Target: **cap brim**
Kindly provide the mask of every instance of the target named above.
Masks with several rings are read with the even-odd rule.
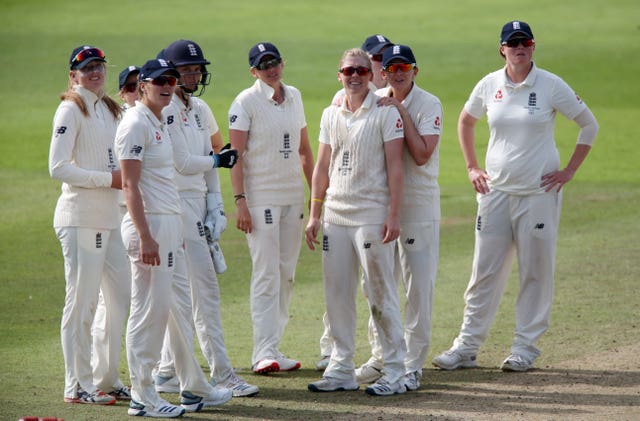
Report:
[[[385,47],[393,45],[393,43],[382,43],[384,44],[380,44],[374,47],[370,50],[368,52],[370,55],[379,54]]]
[[[172,68],[163,68],[155,70],[144,77],[147,79],[153,79],[159,76],[166,74],[173,76],[179,79],[180,77],[180,73],[176,70]]]
[[[382,63],[383,66],[387,66],[388,64],[394,60],[399,59],[403,60],[404,62],[412,64],[416,64],[415,60],[404,56],[398,55],[391,57]]]
[[[96,60],[98,61],[105,62],[106,64],[106,59],[99,57],[89,57],[83,61],[73,67],[72,70],[78,70],[83,68],[91,62]]]
[[[513,36],[518,34],[522,35],[528,39],[533,39],[533,37],[529,34],[520,30],[516,30],[511,32],[500,41],[503,43],[507,41],[513,37]]]
[[[273,56],[274,58],[281,59],[280,55],[272,51],[265,51],[261,53],[253,60],[252,64],[251,62],[251,67],[256,67],[264,57],[269,56]]]

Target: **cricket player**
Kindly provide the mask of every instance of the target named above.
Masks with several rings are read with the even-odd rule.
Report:
[[[470,181],[477,192],[478,211],[475,227],[475,247],[471,277],[465,293],[465,308],[461,329],[451,348],[432,360],[435,366],[448,370],[477,366],[477,351],[485,341],[509,276],[514,256],[518,258],[520,286],[516,303],[516,325],[510,353],[500,366],[503,371],[528,371],[541,352],[535,344],[548,327],[553,295],[556,247],[563,186],[571,180],[589,152],[598,130],[598,125],[592,113],[582,100],[561,78],[536,66],[532,58],[536,45],[531,28],[525,21],[510,21],[501,30],[499,52],[506,62],[503,68],[487,75],[476,85],[461,112],[458,123],[458,134]],[[580,129],[575,149],[566,167],[562,168],[554,136],[555,119],[558,112],[575,122]],[[475,125],[484,114],[488,120],[490,135],[484,169],[478,164],[475,148]]]

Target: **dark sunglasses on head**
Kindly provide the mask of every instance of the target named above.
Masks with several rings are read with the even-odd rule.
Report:
[[[96,48],[87,48],[89,49],[84,49],[79,52],[75,56],[72,61],[72,68],[79,64],[85,60],[91,57],[96,57],[101,59],[105,59],[105,55],[100,49]]]
[[[257,69],[263,71],[261,70],[266,70],[277,66],[282,62],[281,58],[271,58],[273,59],[266,60],[259,63],[254,67]]]
[[[355,67],[349,66],[348,67],[344,67],[340,69],[339,68],[339,72],[349,77],[355,74],[356,73],[360,76],[366,76],[370,71],[370,69],[366,67],[362,66]]]
[[[136,82],[132,82],[124,85],[122,89],[124,92],[131,93],[135,92],[137,89],[138,83]]]
[[[384,71],[390,73],[403,72],[407,72],[411,70],[415,67],[414,64],[408,63],[394,63],[388,65],[384,67]]]
[[[165,86],[163,85],[167,84],[170,86],[176,86],[178,80],[175,76],[167,75],[162,75],[152,79],[148,78],[143,81],[148,81],[157,86]]]
[[[512,38],[503,43],[502,44],[502,45],[506,45],[507,47],[514,48],[518,47],[521,43],[524,47],[530,47],[534,45],[534,43],[535,43],[533,39],[523,38]]]

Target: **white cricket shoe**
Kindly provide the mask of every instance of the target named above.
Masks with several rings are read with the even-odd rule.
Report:
[[[131,400],[128,410],[128,414],[132,416],[136,416],[158,418],[176,418],[181,416],[185,413],[185,409],[171,404],[163,400],[161,400],[155,408],[149,405],[144,405],[134,400]]]
[[[232,390],[233,397],[249,397],[257,395],[259,392],[259,387],[249,384],[243,379],[235,374],[236,373],[232,370],[228,377],[215,384],[216,387],[221,387]],[[214,382],[212,378],[212,385]]]
[[[374,383],[366,388],[365,391],[368,394],[375,396],[388,396],[396,394],[402,394],[406,392],[406,388],[404,384],[404,377],[393,383],[389,382],[386,377],[382,377]]]
[[[327,367],[329,363],[330,359],[330,356],[328,355],[324,355],[316,364],[316,370],[319,371],[323,372]]]
[[[276,372],[280,371],[279,362],[274,359],[269,358],[258,361],[252,368],[252,371],[257,374],[267,374],[272,372]]]
[[[182,391],[180,402],[182,407],[188,412],[198,412],[205,408],[220,405],[226,403],[232,398],[233,394],[230,389],[222,388],[213,388],[213,390],[208,396],[199,396],[187,391]]]
[[[526,372],[532,368],[533,362],[526,358],[520,355],[516,354],[510,354],[504,361],[501,366],[501,371],[505,371]]]
[[[180,393],[180,384],[179,380],[177,376],[167,377],[162,376],[158,375],[153,376],[154,381],[155,389],[158,393]]]
[[[347,391],[351,391],[358,390],[359,386],[357,382],[353,380],[342,380],[329,377],[323,377],[321,380],[308,384],[308,390],[315,392],[326,392]]]
[[[476,355],[465,355],[454,349],[451,349],[439,355],[433,359],[432,364],[435,366],[445,370],[454,370],[460,368],[472,368],[477,367]]]
[[[355,370],[356,381],[360,384],[367,384],[375,382],[383,376],[382,370],[369,363],[365,363]]]
[[[282,371],[291,371],[299,369],[301,365],[299,361],[287,358],[284,355],[280,354],[280,355],[276,360],[279,366],[279,370]]]
[[[413,391],[417,390],[420,386],[420,380],[422,376],[422,373],[418,371],[413,371],[415,372],[407,373],[404,377],[404,384],[408,392],[409,391]]]

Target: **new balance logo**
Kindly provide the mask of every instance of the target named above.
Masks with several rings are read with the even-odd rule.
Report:
[[[130,153],[131,153],[135,155],[139,155],[142,151],[142,146],[136,145],[135,145],[131,148]]]
[[[98,249],[102,248],[102,235],[99,231],[96,235],[96,248]]]
[[[272,214],[271,209],[265,209],[264,213],[265,223],[266,224],[273,224],[273,218]]]
[[[322,250],[326,252],[329,251],[329,243],[328,236],[324,235],[323,234],[322,246]]]
[[[534,226],[534,229],[537,229],[542,230],[543,229],[545,224],[543,223],[539,223]]]
[[[371,243],[369,242],[365,242],[363,246],[365,250],[368,249],[372,248],[371,247]]]
[[[409,238],[404,242],[409,245],[413,245],[415,243],[415,239],[411,238]]]

